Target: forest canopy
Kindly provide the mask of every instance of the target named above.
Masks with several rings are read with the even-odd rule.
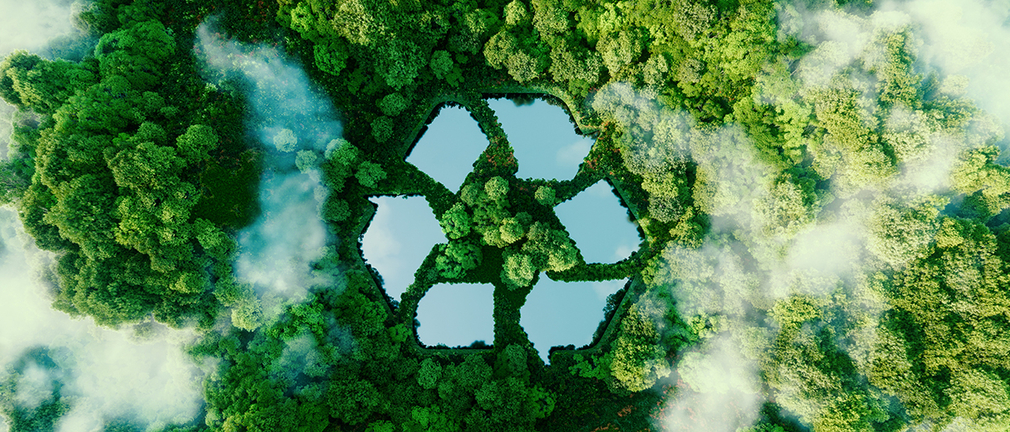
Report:
[[[35,246],[53,257],[43,273],[55,309],[111,328],[134,329],[160,325],[197,332],[187,355],[209,369],[201,382],[205,404],[193,419],[162,425],[109,417],[102,431],[251,431],[803,431],[1006,430],[1010,416],[1010,171],[1005,162],[1002,110],[970,90],[971,80],[938,57],[935,17],[920,1],[881,6],[872,1],[669,0],[665,1],[513,0],[418,1],[354,0],[201,1],[97,0],[75,11],[80,49],[11,52],[0,63],[0,97],[14,108],[10,145],[0,163],[0,204],[12,206]],[[544,100],[566,110],[576,131],[596,141],[571,179],[520,179],[512,145],[488,99]],[[360,240],[375,215],[374,196],[423,196],[446,237],[430,251],[400,300],[387,295],[381,276],[362,256]],[[549,365],[541,360],[519,322],[519,310],[541,277],[564,281],[630,280],[609,300],[591,345],[551,348]],[[57,348],[35,347],[0,372],[0,412],[11,431],[56,430],[77,400],[60,392],[71,373]],[[417,339],[417,303],[436,283],[481,283],[494,285],[494,340],[465,347],[429,347]],[[615,191],[642,236],[638,251],[616,263],[588,263],[553,209],[601,180]],[[489,141],[458,192],[450,190],[405,160],[441,108],[463,107]],[[18,387],[34,369],[46,372],[46,396],[27,404]],[[966,2],[963,10],[1009,12],[998,5]]]

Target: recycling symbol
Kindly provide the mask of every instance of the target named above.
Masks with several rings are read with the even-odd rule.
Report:
[[[434,213],[445,236],[446,242],[434,245],[414,275],[414,280],[401,297],[397,314],[410,329],[420,300],[434,284],[489,284],[493,286],[494,345],[529,344],[529,339],[519,322],[520,310],[539,278],[546,274],[553,280],[572,282],[623,279],[632,275],[626,260],[615,263],[587,263],[555,211],[556,206],[601,181],[615,184],[594,147],[584,159],[575,177],[568,180],[517,178],[519,166],[511,145],[486,100],[474,98],[463,105],[478,122],[489,144],[480,155],[458,191],[454,192],[405,160],[399,166],[390,168],[404,172],[401,176],[415,181],[385,188],[393,193],[387,193],[379,188],[368,195],[419,195],[424,197]]]

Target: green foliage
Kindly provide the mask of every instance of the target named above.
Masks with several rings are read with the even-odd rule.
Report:
[[[44,60],[35,55],[22,51],[15,51],[6,57],[0,64],[0,96],[9,103],[21,109],[29,109],[40,113],[51,114],[77,92],[86,88],[96,82],[95,73],[82,66],[61,60],[51,61]]]
[[[372,135],[378,142],[383,143],[389,140],[392,136],[394,131],[392,119],[385,116],[380,116],[371,122],[371,131]]]
[[[206,161],[211,158],[210,151],[214,150],[218,144],[218,137],[210,126],[202,125],[191,125],[184,134],[179,136],[176,141],[178,154],[190,165]]]
[[[995,143],[1003,138],[995,121],[961,98],[964,82],[919,74],[914,26],[879,27],[879,19],[838,12],[844,5],[870,16],[871,8],[846,2],[699,1],[637,2],[532,1],[458,2],[295,0],[161,4],[139,1],[98,1],[80,14],[96,41],[91,53],[70,62],[17,51],[0,62],[0,97],[19,108],[9,159],[0,163],[0,203],[12,202],[37,246],[55,253],[54,307],[111,326],[150,318],[174,326],[214,327],[191,351],[219,366],[204,381],[208,430],[407,430],[644,430],[650,428],[674,358],[699,339],[738,338],[744,355],[757,363],[767,404],[753,430],[900,430],[923,425],[942,429],[953,421],[981,430],[1001,430],[1010,419],[1007,271],[1010,180]],[[420,289],[389,305],[359,262],[354,241],[340,241],[312,266],[313,284],[303,302],[264,302],[234,275],[235,232],[255,218],[261,154],[245,150],[244,95],[233,86],[221,91],[205,86],[191,53],[193,29],[208,14],[223,15],[222,31],[244,39],[285,45],[343,113],[344,138],[331,141],[322,160],[313,150],[286,156],[303,173],[318,168],[329,191],[321,211],[336,239],[355,239],[368,208],[363,195],[416,194],[427,196],[449,241],[436,247],[418,272]],[[518,180],[511,147],[482,96],[531,92],[549,93],[565,103],[580,128],[598,139],[575,180],[550,182]],[[587,351],[554,351],[550,368],[540,363],[519,323],[519,309],[541,271],[564,280],[631,279],[626,293],[608,302],[608,318]],[[466,105],[492,143],[457,196],[401,161],[428,106],[441,103]],[[490,283],[495,286],[495,342],[467,351],[418,349],[413,314],[427,282]],[[601,179],[616,188],[645,235],[641,251],[618,266],[586,265],[552,208]],[[13,371],[0,386],[0,407],[13,430],[51,430],[73,402],[54,391],[35,408],[18,405]],[[835,41],[818,42],[825,32],[795,28],[800,11],[819,10],[869,36],[867,47],[838,68],[830,67]],[[809,275],[792,267],[805,258],[804,240],[821,234],[836,223],[855,224],[858,247],[826,253],[852,266]],[[696,387],[709,359],[692,351],[679,360],[685,384]],[[284,128],[271,139],[279,152],[297,151],[299,136]],[[931,164],[955,157],[948,177]],[[108,430],[137,429],[127,421],[109,420]]]
[[[504,199],[508,193],[509,186],[507,181],[501,177],[495,176],[490,179],[485,183],[484,188],[488,198],[495,201]]]
[[[380,165],[370,161],[363,161],[360,164],[354,176],[361,185],[367,188],[375,188],[379,182],[385,179],[387,175]]]
[[[439,79],[445,79],[451,85],[455,87],[459,85],[463,79],[462,72],[454,63],[450,54],[446,51],[438,50],[433,53],[430,63],[430,67],[435,76]]]
[[[378,105],[382,112],[387,116],[394,117],[400,114],[408,105],[408,99],[399,93],[390,93],[382,98],[379,102]]]
[[[435,269],[444,277],[450,279],[458,279],[467,271],[474,269],[482,262],[482,254],[480,246],[474,242],[466,240],[452,240],[447,244],[438,246],[439,253],[436,257],[435,264]]]
[[[289,129],[283,128],[273,137],[273,143],[277,150],[288,153],[296,150],[297,146],[298,140],[293,131]]]
[[[315,62],[316,66],[327,73],[334,75],[338,75],[345,69],[349,54],[346,45],[339,39],[328,41],[314,45],[313,49]]]
[[[546,186],[540,186],[535,193],[535,199],[541,204],[548,207],[552,207],[557,204],[556,193],[552,187]]]
[[[532,282],[537,273],[537,270],[533,263],[532,256],[521,253],[516,254],[510,254],[505,257],[504,267],[502,271],[502,280],[512,289],[529,286]]]
[[[513,0],[505,6],[504,11],[505,23],[510,26],[515,26],[525,22],[529,19],[529,14],[524,3],[518,0]]]
[[[438,380],[442,377],[442,367],[431,358],[428,358],[421,362],[421,367],[417,379],[422,388],[429,389],[436,388]]]
[[[870,226],[874,235],[870,240],[868,247],[883,260],[892,266],[901,267],[916,259],[924,257],[929,249],[931,238],[937,227],[936,217],[939,213],[939,206],[942,202],[934,202],[915,203],[904,208],[888,205],[880,206],[874,216]]]
[[[523,244],[522,251],[531,255],[534,262],[540,269],[557,272],[567,270],[577,263],[577,251],[565,231],[554,230],[539,222],[534,222],[527,235],[528,241]]]
[[[99,63],[99,69],[102,76],[118,75],[127,78],[131,87],[141,91],[152,89],[157,85],[161,76],[159,65],[169,60],[176,51],[175,41],[169,33],[169,29],[159,21],[147,18],[138,17],[137,21],[127,23],[119,30],[103,35],[99,40],[95,48],[94,54]]]
[[[445,212],[439,220],[440,225],[444,234],[451,239],[458,239],[469,234],[471,229],[471,220],[470,216],[466,211],[463,203],[458,202]]]
[[[666,352],[659,343],[660,337],[656,324],[647,314],[651,312],[636,305],[621,318],[621,332],[611,352],[604,357],[604,364],[609,366],[610,372],[608,377],[611,381],[611,386],[635,392],[651,388],[657,381],[669,375],[671,371],[671,366],[666,358]]]
[[[346,220],[351,216],[349,204],[345,201],[336,197],[329,197],[324,204],[323,213],[323,217],[327,220],[334,222],[341,222]]]
[[[489,65],[498,69],[505,68],[512,78],[521,83],[529,82],[540,77],[547,65],[546,59],[536,52],[537,48],[529,46],[525,39],[520,39],[504,27],[500,32],[491,37],[485,46],[484,55]]]

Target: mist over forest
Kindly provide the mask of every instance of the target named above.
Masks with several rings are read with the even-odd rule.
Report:
[[[1010,431],[1010,175],[1006,131],[1010,121],[1010,3],[994,0],[607,0],[263,0],[57,0],[0,4],[0,431],[118,432],[277,431],[703,431],[707,432]],[[564,329],[578,300],[562,298],[546,308],[538,300],[559,283],[585,288],[584,296],[608,295],[588,345],[534,346],[533,321]],[[600,192],[634,227],[638,245],[621,244],[620,255],[596,254],[586,236],[618,226],[581,227],[565,206]],[[431,342],[418,310],[460,318],[482,314],[493,322],[492,337],[452,346]],[[449,140],[444,120],[456,126],[481,148],[461,184],[444,184],[441,166],[464,152],[427,155],[425,136]],[[384,225],[392,217],[428,220],[442,232],[416,265],[390,256],[401,240]],[[506,110],[535,102],[565,114],[578,142],[539,142],[548,132],[511,124]],[[522,145],[550,146],[558,161],[535,160]],[[578,169],[550,178],[533,168],[564,164]],[[433,304],[468,286],[483,291]]]

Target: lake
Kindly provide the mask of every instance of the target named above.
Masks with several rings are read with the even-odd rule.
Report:
[[[434,244],[447,241],[424,198],[372,197],[379,208],[362,240],[364,257],[383,277],[386,292],[397,300],[412,281],[414,273]],[[500,99],[488,101],[498,116],[519,160],[519,177],[567,180],[574,177],[593,140],[576,134],[565,110],[538,100],[529,105],[517,106],[511,101]],[[554,281],[542,274],[522,310],[521,323],[545,362],[549,347],[573,344],[579,347],[589,343],[602,317],[607,296],[622,288],[626,280],[568,283]],[[607,181],[600,181],[554,209],[587,262],[612,263],[628,257],[637,248],[640,241],[636,228]],[[438,284],[430,289],[418,305],[419,337],[425,345],[467,346],[476,340],[493,343],[492,298],[493,289],[490,285]],[[473,119],[462,108],[444,108],[416,144],[406,160],[456,192],[488,142]]]

